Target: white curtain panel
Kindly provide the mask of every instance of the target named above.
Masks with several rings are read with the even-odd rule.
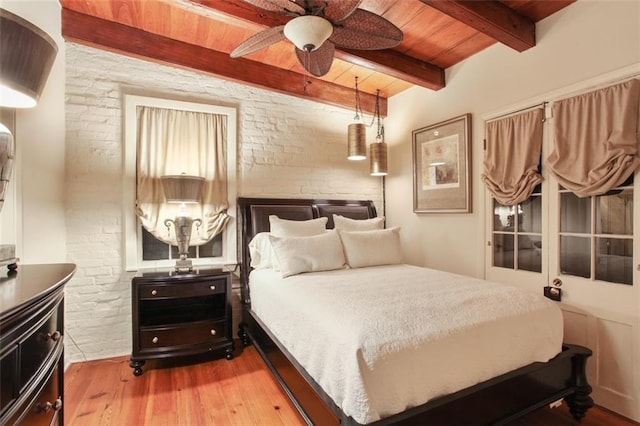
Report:
[[[200,245],[206,243],[223,230],[229,219],[227,212],[228,207],[226,154],[227,146],[227,117],[216,114],[142,106],[137,109],[138,128],[137,141],[137,172],[136,211],[144,227],[157,238],[169,244],[176,244],[173,226],[169,231],[163,222],[167,219],[174,219],[180,205],[166,203],[160,178],[164,175],[175,175],[184,174],[205,177],[201,203],[197,204],[187,204],[187,209],[192,218],[201,218],[203,223],[199,230],[194,227],[189,245]]]

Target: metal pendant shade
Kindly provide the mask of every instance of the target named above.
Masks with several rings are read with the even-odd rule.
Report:
[[[360,98],[360,94],[358,84],[358,78],[356,75],[355,80],[355,111],[354,122],[348,125],[348,159],[351,160],[360,161],[366,159],[366,126],[362,121],[364,117],[363,115]]]
[[[373,176],[385,176],[388,174],[387,155],[387,144],[382,141],[380,142],[375,142],[370,145],[370,174]]]
[[[26,108],[33,107],[37,104],[53,65],[58,48],[53,39],[43,31],[26,20],[3,9],[0,9],[0,106],[15,108]]]
[[[351,123],[348,127],[348,159],[358,161],[366,159],[366,125],[362,123]]]

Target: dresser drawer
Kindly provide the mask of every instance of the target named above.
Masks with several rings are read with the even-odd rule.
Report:
[[[20,358],[19,363],[20,367],[19,378],[19,386],[21,390],[41,367],[45,360],[50,356],[58,341],[62,339],[62,330],[58,330],[58,310],[54,310],[46,319],[45,322],[36,328],[24,341],[20,343]]]
[[[222,278],[220,279],[214,279],[191,283],[154,284],[142,285],[139,288],[139,297],[141,300],[146,299],[176,298],[200,296],[204,296],[212,294],[225,293],[226,280]]]
[[[219,340],[227,338],[227,322],[223,320],[221,321],[203,321],[166,327],[144,328],[140,330],[140,346],[141,350],[161,349],[171,347],[209,343],[213,343]]]
[[[5,409],[11,405],[15,400],[19,393],[16,386],[17,382],[18,350],[18,346],[13,344],[10,349],[4,353],[0,359],[0,416],[4,413]]]
[[[23,406],[19,408],[15,416],[8,421],[7,425],[17,424],[33,426],[46,426],[58,424],[58,417],[62,407],[62,400],[59,391],[59,373],[60,365],[56,365],[46,380],[43,386],[38,386],[27,398]]]

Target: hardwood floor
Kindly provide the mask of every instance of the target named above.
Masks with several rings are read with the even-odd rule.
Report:
[[[128,357],[123,357],[75,364],[71,365],[65,374],[65,422],[66,426],[176,425],[304,425],[303,421],[253,347],[242,349],[242,353],[231,361],[225,359],[180,365],[175,363],[170,368],[155,361],[146,362],[143,376],[133,376]],[[559,408],[539,410],[515,422],[516,426],[567,426],[571,425],[590,426],[632,426],[637,424],[598,407],[589,411],[585,419],[580,422],[573,420],[565,405]]]

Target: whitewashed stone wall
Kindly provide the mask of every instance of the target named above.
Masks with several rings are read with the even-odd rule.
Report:
[[[346,128],[354,113],[350,111],[226,81],[181,69],[151,63],[71,43],[66,43],[66,190],[65,211],[69,260],[78,264],[78,271],[66,289],[66,363],[128,354],[131,350],[131,307],[130,284],[132,273],[124,272],[123,231],[123,113],[123,94],[128,93],[236,107],[238,111],[238,196],[308,197],[372,199],[381,212],[381,180],[368,176],[368,162],[349,162],[346,158]]]

